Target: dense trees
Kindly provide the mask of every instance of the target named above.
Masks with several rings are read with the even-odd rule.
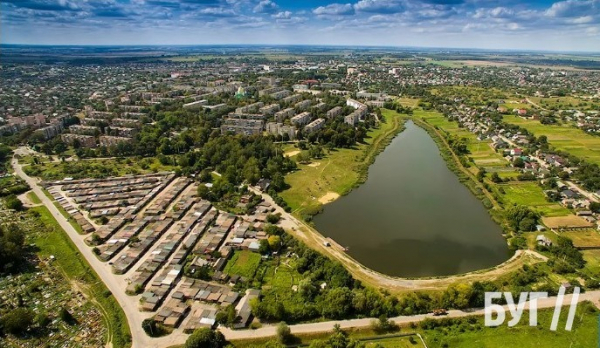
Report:
[[[534,231],[539,218],[539,214],[535,212],[526,206],[515,205],[506,209],[506,216],[511,228],[515,231],[521,231],[523,232]]]
[[[0,326],[2,331],[16,335],[19,335],[25,332],[32,326],[34,319],[34,315],[32,311],[26,308],[20,307],[12,310],[0,318]]]
[[[210,329],[206,328],[202,328],[194,331],[188,338],[185,343],[184,348],[220,348],[225,347],[226,341],[223,335],[218,331],[214,331]]]
[[[24,251],[25,233],[18,225],[14,224],[0,225],[0,272],[8,271],[12,270],[19,265],[24,255]]]

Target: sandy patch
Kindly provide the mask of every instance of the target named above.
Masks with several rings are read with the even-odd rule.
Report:
[[[320,166],[321,163],[319,162],[314,162],[307,165],[308,166],[312,167],[316,167]]]
[[[320,197],[318,201],[322,204],[326,204],[334,201],[341,196],[338,193],[332,192],[331,191]]]
[[[285,153],[284,152],[284,156],[288,157],[292,157],[300,153],[300,151],[299,150],[295,150],[293,151],[289,151]]]

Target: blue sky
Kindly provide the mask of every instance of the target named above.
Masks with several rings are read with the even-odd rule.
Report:
[[[30,44],[217,44],[298,44],[369,45],[553,50],[570,51],[600,51],[600,0],[576,0],[556,1],[534,0],[525,1],[459,0],[350,0],[346,1],[296,0],[0,0],[0,42]]]

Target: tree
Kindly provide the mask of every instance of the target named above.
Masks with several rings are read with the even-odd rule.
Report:
[[[16,335],[22,334],[29,329],[32,324],[34,319],[34,315],[32,311],[26,308],[19,307],[19,308],[14,309],[1,317],[0,319],[0,323],[6,332]]]
[[[268,214],[266,218],[267,222],[271,224],[275,224],[279,222],[281,218],[281,215],[279,214]]]
[[[0,271],[7,271],[18,265],[20,260],[23,258],[25,237],[24,231],[16,224],[9,224],[4,226],[0,226]]]
[[[516,157],[513,161],[513,166],[517,168],[522,168],[526,165],[525,164],[524,160],[520,157]]]
[[[589,208],[592,212],[597,213],[599,213],[600,211],[600,203],[596,202],[591,202],[589,206]]]
[[[279,236],[275,235],[272,235],[268,237],[268,242],[270,250],[277,251],[281,246],[281,239]]]
[[[495,183],[499,183],[503,181],[502,180],[497,172],[493,172],[491,175],[491,181]]]
[[[5,198],[5,204],[8,209],[11,209],[19,211],[23,209],[23,203],[14,195],[10,195]]]
[[[220,310],[219,311],[216,315],[216,320],[217,322],[226,326],[229,327],[233,326],[237,321],[238,318],[237,313],[234,306],[230,305]]]
[[[185,343],[184,348],[220,348],[224,347],[226,342],[224,337],[222,333],[206,328],[201,328],[194,331],[188,338]]]
[[[277,325],[277,337],[280,343],[284,344],[288,343],[292,340],[293,336],[289,327],[285,322],[282,322]]]

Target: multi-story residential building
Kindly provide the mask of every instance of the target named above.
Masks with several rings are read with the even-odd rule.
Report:
[[[327,104],[322,102],[319,103],[312,107],[316,108],[315,109],[320,111],[325,110],[325,109],[327,106]]]
[[[241,107],[236,108],[235,113],[238,114],[250,113],[254,113],[258,112],[259,109],[264,106],[264,102],[257,102],[252,104]]]
[[[288,104],[296,103],[302,100],[302,95],[300,94],[296,94],[294,95],[288,96],[282,99],[282,103],[290,103]]]
[[[359,109],[363,107],[366,107],[366,105],[360,102],[353,99],[347,99],[346,104],[347,105],[352,107],[356,109]]]
[[[308,133],[316,132],[317,131],[322,128],[325,124],[325,120],[320,118],[313,121],[304,128],[304,131]]]
[[[301,126],[306,124],[310,121],[311,117],[311,114],[308,112],[303,112],[291,118],[291,123],[292,123],[297,126]]]
[[[74,134],[85,135],[92,135],[90,136],[96,135],[100,133],[100,129],[99,128],[94,126],[80,125],[73,125],[69,127],[69,129],[70,133]]]
[[[100,146],[111,146],[116,145],[120,143],[128,143],[132,141],[132,138],[113,136],[100,136],[99,138],[99,142]]]
[[[284,125],[283,123],[269,122],[266,127],[268,133],[282,136],[285,134],[287,134],[290,140],[294,140],[296,135],[296,127],[289,125]]]
[[[279,104],[270,104],[259,109],[259,112],[264,115],[268,115],[270,116],[274,114],[280,110],[280,108]]]
[[[263,130],[263,121],[261,120],[242,119],[236,118],[228,118],[223,120],[223,124],[221,126],[221,133],[225,134],[229,132],[232,132],[236,134],[251,135],[261,134]]]
[[[343,109],[339,106],[337,106],[327,112],[326,117],[330,119],[338,116],[341,115]]]
[[[295,113],[295,110],[292,108],[287,108],[285,109],[280,111],[276,113],[275,114],[275,118],[277,122],[283,122],[284,119],[292,117]]]
[[[312,100],[304,100],[295,104],[295,108],[301,110],[305,110],[309,108],[312,102],[310,101]]]
[[[76,140],[79,141],[80,145],[87,148],[92,148],[96,147],[96,138],[93,136],[88,135],[72,134],[62,134],[61,137],[62,141],[70,145],[74,145],[73,144]]]

